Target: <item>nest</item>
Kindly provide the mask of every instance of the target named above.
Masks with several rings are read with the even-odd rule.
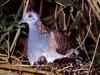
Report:
[[[100,75],[100,66],[98,65],[93,65],[90,70],[90,64],[92,63],[85,63],[81,65],[77,65],[73,59],[67,58],[58,59],[51,63],[49,63],[45,65],[34,65],[32,66],[28,65],[28,63],[29,62],[25,60],[21,61],[16,57],[12,56],[11,59],[12,59],[12,63],[8,63],[7,61],[8,59],[6,55],[2,54],[0,54],[0,74],[3,75],[9,75],[7,74],[12,75],[76,75],[74,74],[79,75],[90,75],[88,74],[93,75]],[[23,63],[21,62],[25,62],[26,61],[27,63]]]

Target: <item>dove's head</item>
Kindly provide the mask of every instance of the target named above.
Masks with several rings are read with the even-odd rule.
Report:
[[[29,26],[30,27],[37,24],[40,19],[38,14],[36,12],[32,11],[27,11],[24,15],[23,13],[22,21],[21,19],[20,24],[23,23],[27,23]]]

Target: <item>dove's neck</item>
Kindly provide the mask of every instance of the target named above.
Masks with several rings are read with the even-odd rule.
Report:
[[[29,36],[28,34],[30,40],[30,38],[35,38],[39,37],[40,34],[37,23],[35,23],[30,25],[29,26]]]
[[[30,24],[29,25],[29,31],[33,31],[34,32],[32,33],[37,32],[39,31],[37,23],[32,23]]]

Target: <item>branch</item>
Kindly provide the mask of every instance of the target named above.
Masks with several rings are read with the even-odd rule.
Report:
[[[90,73],[90,70],[94,61],[96,54],[99,42],[100,36],[100,32],[99,34],[96,45],[95,49],[92,60],[90,64],[89,71]]]
[[[93,5],[91,1],[92,0],[87,0],[88,3],[92,9],[94,13],[99,21],[100,23],[100,16]]]
[[[23,65],[21,66],[22,65],[17,65],[5,64],[0,64],[0,69],[10,70],[17,71],[25,72],[30,73],[37,73],[45,75],[56,75],[54,73],[46,71],[35,69],[37,68],[33,68],[28,65],[24,66]]]

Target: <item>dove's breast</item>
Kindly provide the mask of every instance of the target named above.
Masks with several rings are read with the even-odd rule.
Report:
[[[43,36],[45,35],[41,33],[37,30],[33,28],[31,28],[29,29],[28,42],[28,57],[31,64],[32,66],[34,62],[38,61],[38,58],[42,56],[45,56],[47,59],[47,56],[49,52],[49,50],[48,52],[49,48],[50,40],[49,42],[50,38],[48,34],[48,36]]]

